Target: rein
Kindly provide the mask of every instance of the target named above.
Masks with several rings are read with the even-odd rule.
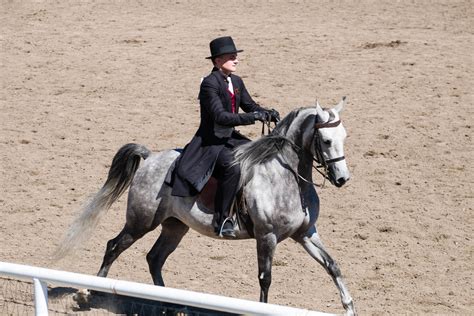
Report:
[[[319,185],[313,182],[306,179],[302,176],[296,171],[288,164],[287,164],[291,171],[300,179],[309,184],[320,187],[324,187],[326,179],[330,180],[328,173],[328,166],[333,163],[344,160],[346,156],[343,156],[331,159],[325,160],[322,153],[322,146],[320,137],[318,135],[318,130],[324,128],[331,128],[336,127],[341,124],[341,120],[330,123],[315,123],[314,126],[313,139],[315,139],[317,147],[315,150],[316,158],[312,156],[313,163],[311,167],[319,173],[324,179],[323,185]],[[278,136],[283,139],[290,144],[294,151],[298,154],[302,149],[302,148],[286,137],[281,135]],[[265,120],[262,124],[262,136],[265,136],[265,124],[267,127],[268,131],[267,135],[271,133],[272,129],[269,120]],[[281,152],[283,150],[276,145],[278,150]],[[319,170],[324,167],[323,171]],[[316,163],[317,165],[313,164]]]
[[[262,130],[261,135],[264,136],[265,136],[265,126],[267,126],[267,135],[272,134],[270,133],[274,130],[271,127],[271,123],[270,119],[265,119],[262,123]],[[279,119],[276,123],[275,121],[275,126],[279,121]]]

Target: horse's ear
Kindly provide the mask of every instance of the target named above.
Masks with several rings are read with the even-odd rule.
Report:
[[[345,105],[346,98],[347,97],[343,96],[341,101],[338,103],[334,109],[335,111],[339,113],[342,112],[343,109]]]
[[[325,122],[327,122],[329,119],[329,113],[323,110],[318,101],[316,101],[316,106],[317,114],[320,119],[320,121]]]

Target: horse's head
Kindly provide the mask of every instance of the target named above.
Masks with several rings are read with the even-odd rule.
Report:
[[[348,181],[350,176],[345,160],[343,146],[346,136],[346,132],[340,120],[339,114],[344,106],[345,96],[342,101],[335,107],[331,109],[323,109],[318,103],[316,107],[308,107],[296,109],[291,112],[280,121],[270,134],[255,141],[239,146],[236,150],[236,158],[235,162],[240,164],[242,173],[240,180],[240,186],[253,177],[253,167],[266,162],[280,155],[284,158],[279,162],[288,166],[299,178],[304,180],[311,177],[311,162],[314,158],[324,169],[323,175],[335,186],[340,187]],[[298,163],[303,162],[305,170],[296,171],[292,169],[290,161],[285,156],[296,151]],[[303,172],[302,176],[297,172]],[[305,160],[300,160],[303,156]]]
[[[331,183],[338,187],[343,185],[350,179],[350,173],[347,167],[344,154],[344,142],[347,134],[340,119],[339,113],[341,112],[345,104],[345,96],[340,103],[332,109],[323,109],[318,102],[316,106],[317,116],[314,128],[314,134],[312,138],[312,152],[319,164],[323,166]]]

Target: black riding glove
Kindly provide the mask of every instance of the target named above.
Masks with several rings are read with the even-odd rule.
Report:
[[[263,122],[268,121],[270,117],[268,112],[264,111],[255,111],[257,112],[253,112],[254,116],[254,119]]]
[[[269,109],[271,110],[267,110],[268,115],[269,114],[271,122],[275,122],[276,123],[280,121],[280,115],[278,111],[274,109]]]

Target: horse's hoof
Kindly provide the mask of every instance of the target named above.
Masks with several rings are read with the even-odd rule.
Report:
[[[345,315],[348,316],[356,316],[357,314],[357,313],[355,309],[353,301],[351,300],[348,304],[344,304],[346,311]]]
[[[91,293],[88,289],[82,289],[80,290],[79,290],[73,295],[73,299],[79,306],[84,305],[86,305],[90,303]]]

